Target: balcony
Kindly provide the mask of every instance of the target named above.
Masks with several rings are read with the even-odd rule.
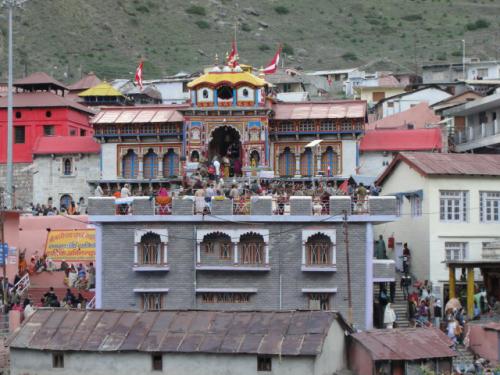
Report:
[[[152,215],[158,216],[183,215],[210,217],[229,216],[273,216],[280,217],[285,216],[292,217],[297,216],[342,217],[346,214],[350,216],[365,216],[372,215],[381,216],[396,216],[396,198],[392,196],[369,196],[365,201],[357,201],[348,196],[332,196],[327,200],[322,200],[308,196],[292,196],[288,197],[276,196],[253,196],[249,198],[241,198],[236,201],[223,197],[213,197],[210,202],[206,202],[204,197],[185,196],[173,198],[172,202],[161,206],[148,196],[136,196],[127,198],[101,197],[89,197],[88,215],[110,215],[119,216]]]
[[[496,119],[494,121],[486,123],[476,124],[471,126],[467,126],[465,130],[455,134],[456,152],[462,152],[478,148],[491,146],[500,144],[500,125]]]

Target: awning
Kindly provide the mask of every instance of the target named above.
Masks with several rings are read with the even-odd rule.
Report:
[[[400,199],[403,197],[407,197],[405,198],[409,199],[412,197],[417,197],[421,199],[423,199],[423,190],[420,189],[420,190],[411,191],[394,193],[388,195],[396,196],[399,200]]]

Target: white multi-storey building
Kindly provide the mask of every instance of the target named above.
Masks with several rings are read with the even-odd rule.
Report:
[[[402,245],[406,242],[411,250],[411,273],[419,279],[432,281],[435,293],[447,295],[448,281],[448,268],[443,262],[447,260],[474,259],[481,259],[483,246],[500,238],[500,155],[417,153],[400,153],[377,181],[382,187],[383,195],[395,195],[398,200],[398,210],[399,220],[376,227],[378,234],[395,237],[395,251],[390,254],[397,262],[402,254]]]

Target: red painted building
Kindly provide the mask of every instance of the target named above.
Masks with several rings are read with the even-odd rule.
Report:
[[[14,82],[15,87],[13,117],[14,126],[13,137],[13,157],[14,163],[32,163],[32,153],[34,144],[38,137],[47,136],[87,136],[92,135],[93,131],[89,123],[89,119],[93,112],[88,108],[71,100],[64,96],[68,89],[61,83],[44,73],[35,73],[27,77]],[[7,97],[0,97],[0,163],[6,163],[7,157]]]

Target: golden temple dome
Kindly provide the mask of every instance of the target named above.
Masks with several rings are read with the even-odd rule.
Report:
[[[211,70],[187,84],[188,88],[195,88],[202,85],[213,87],[219,86],[223,84],[234,86],[241,84],[247,84],[256,87],[262,87],[270,85],[264,80],[247,71],[236,70],[228,71],[215,71]]]

